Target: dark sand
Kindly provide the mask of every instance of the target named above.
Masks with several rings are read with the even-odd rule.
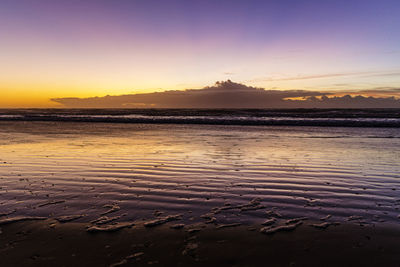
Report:
[[[377,226],[362,226],[350,223],[329,227],[323,230],[310,227],[311,222],[306,222],[292,232],[280,232],[270,235],[260,233],[260,226],[241,226],[218,229],[213,225],[203,225],[186,226],[182,229],[170,229],[174,222],[146,229],[142,224],[112,232],[87,233],[85,223],[59,223],[53,220],[10,223],[2,226],[0,237],[0,258],[1,266],[113,266],[166,266],[400,266],[400,230],[394,228]],[[190,229],[200,229],[200,231],[187,231]]]

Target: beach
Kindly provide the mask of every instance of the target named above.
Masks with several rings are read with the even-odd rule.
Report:
[[[400,252],[396,245],[400,231],[400,174],[400,133],[398,128],[382,127],[256,126],[229,125],[89,122],[55,121],[26,121],[0,121],[0,258],[4,266],[53,266],[61,260],[68,266],[146,265],[175,266],[199,265],[252,266],[375,266],[379,263],[389,266],[398,266]]]

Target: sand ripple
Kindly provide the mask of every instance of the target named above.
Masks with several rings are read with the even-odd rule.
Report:
[[[400,193],[400,138],[387,138],[400,135],[398,129],[379,129],[296,127],[262,127],[161,125],[128,125],[69,123],[33,123],[1,122],[0,136],[3,141],[0,145],[0,216],[45,217],[87,222],[112,214],[113,221],[162,221],[160,214],[182,214],[182,222],[202,222],[217,223],[222,225],[254,223],[266,223],[267,227],[273,227],[274,218],[291,219],[305,216],[313,220],[326,220],[343,221],[360,215],[365,223],[399,223]],[[329,226],[331,222],[323,223],[314,226],[322,228]],[[349,219],[354,223],[361,220]]]

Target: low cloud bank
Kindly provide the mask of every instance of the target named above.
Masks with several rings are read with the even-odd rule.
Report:
[[[332,93],[301,90],[266,90],[262,88],[257,88],[229,81],[218,82],[213,86],[206,87],[202,89],[189,89],[182,91],[170,91],[150,93],[86,98],[56,98],[51,100],[69,108],[400,108],[400,100],[393,97],[381,97],[383,98],[356,96],[354,97],[348,95],[340,97],[329,97]]]

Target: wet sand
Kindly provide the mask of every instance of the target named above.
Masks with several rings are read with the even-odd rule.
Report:
[[[400,209],[400,129],[301,127],[260,127],[193,125],[160,125],[53,122],[0,122],[0,266],[108,266],[119,263],[129,265],[189,266],[399,266]]]
[[[400,129],[382,129],[295,127],[259,127],[191,125],[161,125],[46,122],[0,122],[0,215],[10,213],[10,216],[36,216],[52,218],[63,216],[84,215],[77,222],[88,222],[96,219],[106,213],[110,216],[120,216],[119,220],[153,219],[155,213],[163,213],[167,215],[182,214],[184,223],[203,222],[202,215],[221,209],[213,216],[221,223],[261,224],[264,219],[263,214],[267,211],[276,210],[285,219],[305,216],[317,220],[331,214],[333,220],[345,221],[351,216],[360,216],[368,223],[388,222],[397,223],[400,205],[400,149]],[[240,208],[256,199],[260,200],[258,208]]]
[[[181,229],[170,229],[171,223],[149,229],[140,224],[114,232],[104,233],[88,233],[86,229],[87,225],[82,223],[61,223],[51,220],[37,222],[20,222],[2,226],[2,234],[0,234],[0,254],[1,266],[400,266],[400,249],[398,241],[400,237],[400,232],[397,228],[362,226],[355,224],[346,224],[330,227],[324,230],[314,228],[305,223],[292,231],[284,231],[269,235],[258,232],[261,226],[238,226],[219,229],[209,225],[186,226]],[[189,229],[197,229],[200,231],[189,231]]]

